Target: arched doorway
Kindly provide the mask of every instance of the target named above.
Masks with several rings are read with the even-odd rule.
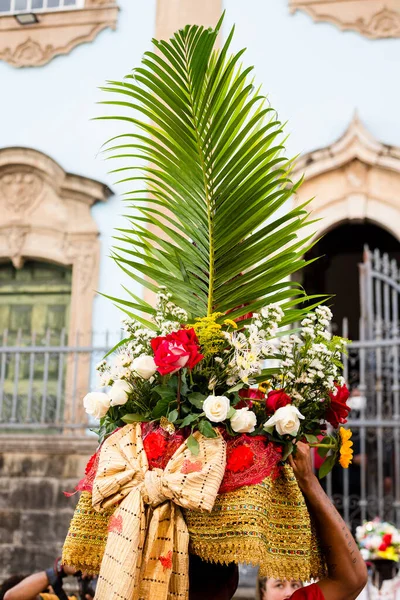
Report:
[[[382,254],[386,253],[400,264],[400,242],[391,234],[382,228],[368,221],[362,222],[355,222],[347,221],[336,226],[325,234],[306,255],[307,259],[319,258],[304,271],[303,284],[308,294],[330,294],[334,295],[330,302],[334,316],[333,325],[335,333],[342,333],[342,323],[344,318],[348,317],[349,327],[349,338],[356,341],[359,337],[360,301],[359,270],[358,266],[362,261],[363,251],[365,244],[372,250],[379,249]]]

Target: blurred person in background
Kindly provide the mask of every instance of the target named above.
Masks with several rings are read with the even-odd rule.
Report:
[[[63,588],[63,579],[68,576],[72,576],[77,577],[79,583],[80,593],[80,600],[93,600],[94,596],[94,591],[90,587],[90,578],[81,575],[81,573],[74,568],[61,565],[60,559],[57,559],[53,567],[41,572],[35,573],[29,576],[15,575],[4,581],[0,588],[0,600],[77,600],[76,596],[68,597]]]

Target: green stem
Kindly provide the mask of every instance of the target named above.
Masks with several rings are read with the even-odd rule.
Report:
[[[180,416],[181,395],[181,383],[182,383],[181,379],[181,375],[180,370],[177,375],[178,379],[177,396],[177,405],[178,415]]]
[[[314,448],[324,448],[333,449],[337,447],[337,445],[335,444],[324,444],[321,443],[317,444],[309,444],[309,447]]]
[[[189,65],[186,59],[188,91],[193,121],[194,130],[201,169],[204,187],[207,211],[207,218],[209,241],[209,274],[208,291],[207,316],[209,316],[213,313],[214,279],[214,258],[213,229],[212,212],[211,199],[209,195],[208,183],[206,167],[204,161],[204,157],[201,144],[201,139],[195,112],[195,108],[191,85],[191,78]]]

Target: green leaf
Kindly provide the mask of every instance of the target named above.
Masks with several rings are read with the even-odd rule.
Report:
[[[218,436],[216,432],[213,428],[210,422],[206,420],[201,420],[198,425],[199,430],[205,437],[210,438],[214,438]]]
[[[121,417],[121,420],[128,424],[130,424],[138,422],[144,422],[149,420],[147,416],[142,414],[134,413],[130,413],[132,414],[125,414],[125,415]]]
[[[288,457],[293,451],[294,450],[294,446],[292,442],[288,442],[290,443],[285,444],[284,449],[282,455],[282,461],[285,461]]]
[[[315,444],[319,443],[318,437],[312,434],[304,434],[306,439],[309,444]]]
[[[185,427],[194,422],[198,420],[201,415],[199,414],[201,413],[191,413],[184,418],[180,425],[180,427]]]
[[[171,401],[168,397],[164,397],[159,400],[155,406],[152,412],[152,416],[154,419],[158,419],[162,417],[163,416],[167,416],[169,408]]]
[[[227,418],[229,419],[233,417],[233,416],[236,412],[235,408],[231,406],[227,414]]]
[[[199,444],[195,437],[191,434],[187,439],[186,443],[188,448],[193,455],[197,456],[199,453],[199,448],[200,450]]]
[[[291,196],[296,193],[301,182],[291,182],[292,162],[283,155],[284,132],[275,112],[253,82],[252,67],[242,66],[244,49],[234,53],[232,47],[233,29],[221,49],[214,49],[221,22],[213,29],[188,24],[167,41],[154,41],[156,51],[145,53],[141,65],[121,81],[110,81],[102,88],[107,97],[103,103],[114,110],[101,118],[125,123],[129,131],[111,139],[105,146],[107,159],[119,164],[112,170],[134,189],[126,194],[129,204],[128,227],[121,231],[112,257],[120,268],[135,281],[154,292],[163,284],[172,295],[172,300],[188,312],[189,320],[216,312],[229,312],[233,319],[273,302],[286,302],[284,325],[294,323],[307,312],[306,304],[296,309],[290,303],[308,300],[304,290],[291,281],[293,274],[307,264],[303,257],[313,242],[311,238],[299,238],[299,231],[311,224],[305,205],[287,210]],[[143,313],[153,315],[154,308],[129,292],[130,301],[111,297],[125,312],[155,330],[155,325],[142,317]],[[157,228],[169,239],[159,239]]]
[[[189,402],[194,406],[199,409],[202,409],[203,407],[204,400],[206,399],[206,396],[198,392],[194,392],[190,394],[189,393],[188,398]]]
[[[176,421],[179,415],[178,410],[174,409],[168,415],[168,417],[167,417],[170,422],[173,423]]]
[[[335,465],[336,461],[336,453],[335,453],[326,458],[326,459],[322,465],[321,466],[318,472],[319,479],[321,479],[327,475],[332,469]]]
[[[169,399],[167,400],[172,401],[176,399],[176,392],[170,386],[166,385],[161,385],[154,387],[152,390],[162,398],[165,399]]]

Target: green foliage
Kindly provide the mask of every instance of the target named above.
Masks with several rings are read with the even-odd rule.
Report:
[[[295,306],[308,298],[300,285],[290,281],[290,276],[308,263],[302,258],[310,246],[310,239],[299,241],[297,232],[310,223],[305,206],[282,211],[302,182],[289,179],[294,163],[283,155],[283,127],[267,100],[254,85],[250,68],[242,67],[241,60],[244,50],[234,53],[230,49],[233,29],[221,50],[213,50],[221,26],[222,18],[215,29],[187,25],[168,41],[154,40],[155,51],[145,53],[142,64],[122,81],[111,81],[102,89],[114,98],[103,102],[118,109],[118,113],[100,118],[121,120],[129,125],[129,131],[110,140],[105,147],[109,158],[137,164],[133,166],[120,166],[112,172],[121,174],[123,182],[135,184],[142,179],[145,188],[126,193],[129,227],[119,230],[112,256],[119,266],[136,281],[153,291],[163,284],[172,294],[172,300],[187,311],[190,319],[216,312],[227,313],[233,319],[272,303],[281,302],[285,312],[285,325],[301,319],[305,311]],[[150,313],[148,305],[137,298],[134,303],[113,298],[128,314],[146,322],[140,312]],[[153,229],[158,227],[169,239],[160,239]]]

